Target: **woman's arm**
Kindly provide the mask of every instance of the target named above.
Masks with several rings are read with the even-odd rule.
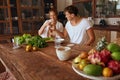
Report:
[[[47,35],[48,37],[52,37],[52,33],[51,30],[48,30],[48,34]]]
[[[90,46],[95,40],[95,36],[94,32],[92,28],[91,28],[87,30],[87,33],[89,37],[89,39],[86,44],[86,45]]]
[[[49,22],[45,22],[38,31],[38,33],[40,36],[43,32],[46,26],[49,25]]]
[[[42,25],[40,29],[38,31],[38,35],[41,35],[43,33],[45,26],[46,25]]]

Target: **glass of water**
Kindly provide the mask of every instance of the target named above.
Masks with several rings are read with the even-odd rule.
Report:
[[[59,48],[61,46],[61,42],[58,37],[57,39],[56,37],[55,42],[55,48]]]
[[[60,39],[60,37],[57,33],[55,36],[55,48],[57,48],[61,46],[61,43],[59,39]]]
[[[13,37],[12,41],[13,45],[13,49],[21,48],[20,47],[20,46],[18,42],[18,41],[17,37],[15,40]]]
[[[64,40],[65,39],[61,38],[58,34],[55,38],[55,48],[59,48],[61,45],[61,44]]]

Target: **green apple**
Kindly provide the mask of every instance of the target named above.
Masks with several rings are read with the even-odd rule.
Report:
[[[80,63],[81,64],[88,64],[90,62],[86,59],[82,59]]]
[[[73,62],[76,64],[80,63],[81,59],[80,57],[76,57]]]

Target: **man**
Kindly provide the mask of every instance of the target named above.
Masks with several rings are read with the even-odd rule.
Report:
[[[83,45],[88,45],[88,46],[92,44],[94,42],[95,38],[94,32],[91,25],[90,24],[88,20],[77,16],[78,14],[78,9],[74,6],[71,5],[71,6],[66,7],[64,10],[65,15],[68,21],[67,22],[65,26],[64,35],[65,39],[68,35],[70,39],[71,44],[72,43]]]

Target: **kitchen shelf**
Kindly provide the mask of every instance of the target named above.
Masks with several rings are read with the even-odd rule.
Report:
[[[7,38],[3,38],[5,37],[9,37],[8,38],[9,39],[15,35],[17,35],[27,33],[34,34],[38,34],[38,31],[40,27],[41,27],[45,20],[46,18],[47,20],[46,14],[48,14],[50,8],[56,8],[56,0],[0,0],[0,40],[7,39]],[[9,35],[11,36],[6,36]]]
[[[43,23],[44,21],[44,1],[42,0],[0,0],[0,40],[7,39],[7,38],[7,36],[9,40],[11,36],[12,38],[15,34],[16,35],[27,33],[34,34],[36,33],[37,35],[37,31]],[[10,36],[7,35],[12,35]],[[4,38],[5,36],[6,38]]]
[[[120,26],[118,25],[107,25],[103,26],[99,25],[94,25],[93,29],[97,30],[101,30],[112,31],[118,31],[119,33],[120,29]]]

